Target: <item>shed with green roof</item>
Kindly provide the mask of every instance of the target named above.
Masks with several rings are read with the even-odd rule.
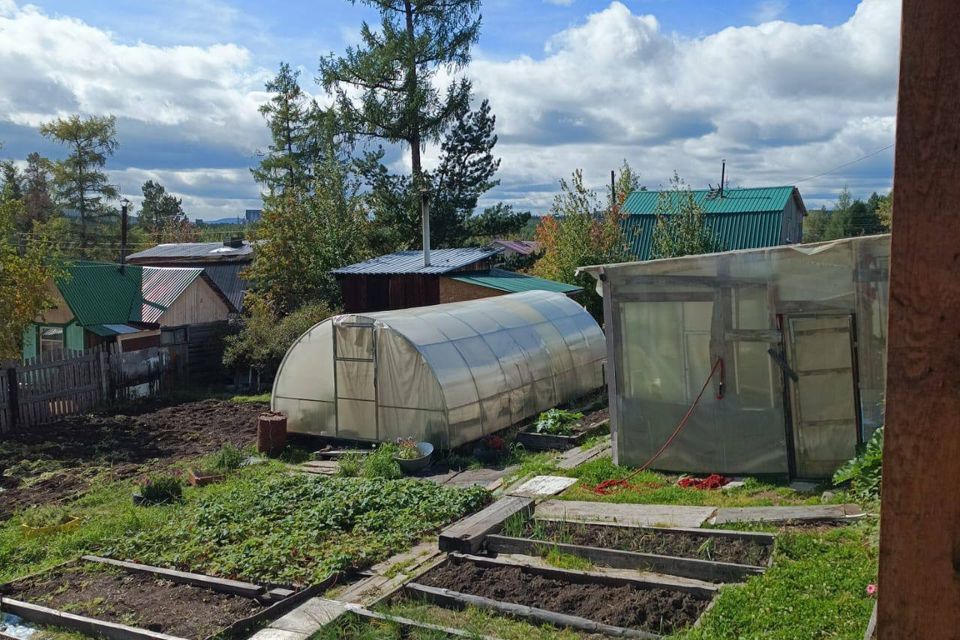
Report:
[[[792,186],[753,188],[728,188],[719,193],[715,190],[692,190],[694,201],[703,209],[707,223],[717,236],[725,251],[768,247],[797,243],[802,240],[802,223],[806,210],[798,189]],[[650,258],[653,234],[657,221],[657,205],[662,192],[666,197],[673,197],[671,192],[639,190],[630,194],[623,205],[624,218],[622,227],[629,251],[636,260],[646,260]]]

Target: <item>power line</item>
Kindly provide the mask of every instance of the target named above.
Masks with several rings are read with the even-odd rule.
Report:
[[[794,183],[798,183],[803,182],[824,176],[846,167],[854,164],[878,154],[895,146],[893,143],[871,152],[865,155],[827,170],[821,173],[794,181]]]

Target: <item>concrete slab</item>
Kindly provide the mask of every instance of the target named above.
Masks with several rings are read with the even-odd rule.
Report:
[[[698,528],[715,514],[716,508],[691,506],[621,504],[598,502],[588,502],[549,500],[536,505],[535,518],[545,520],[581,522],[591,524],[612,524],[631,527],[652,526]]]
[[[509,495],[515,495],[531,497],[545,497],[559,494],[577,482],[575,478],[564,477],[560,476],[535,476],[514,489],[509,490]]]

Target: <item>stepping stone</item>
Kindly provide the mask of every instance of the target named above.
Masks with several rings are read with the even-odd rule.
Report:
[[[629,527],[667,527],[698,528],[716,513],[716,507],[664,505],[619,504],[615,503],[549,500],[536,505],[535,518],[545,520],[579,522],[589,524],[610,524]]]
[[[556,476],[537,476],[528,480],[518,487],[509,491],[510,495],[526,496],[535,498],[556,495],[562,492],[577,482],[575,478]]]
[[[716,510],[715,516],[710,519],[710,524],[724,524],[742,522],[762,522],[775,523],[791,521],[814,522],[847,521],[859,518],[865,515],[861,507],[855,504],[845,504],[843,505],[792,506],[730,508],[720,508]]]

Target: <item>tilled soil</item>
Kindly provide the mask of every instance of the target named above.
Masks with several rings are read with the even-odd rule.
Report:
[[[59,569],[13,583],[8,594],[11,598],[109,622],[124,624],[179,637],[201,639],[219,631],[239,620],[260,611],[264,606],[255,600],[164,580],[149,576],[85,563]]]
[[[212,453],[228,442],[238,446],[250,444],[255,437],[257,416],[268,407],[264,404],[242,403],[211,399],[158,408],[141,408],[135,415],[95,414],[68,417],[56,422],[4,434],[0,441],[0,520],[7,518],[13,511],[30,505],[50,503],[74,496],[86,490],[94,477],[107,471],[112,478],[122,479],[179,461]]]
[[[666,634],[694,623],[710,602],[685,592],[659,588],[643,589],[631,585],[614,586],[598,583],[574,583],[543,576],[521,567],[485,567],[469,561],[451,561],[418,578],[417,582],[426,585],[576,616],[615,626]]]
[[[695,533],[655,531],[633,527],[624,527],[538,520],[527,522],[526,537],[547,541],[627,551],[734,563],[755,566],[766,566],[773,546],[739,538],[699,535]]]

